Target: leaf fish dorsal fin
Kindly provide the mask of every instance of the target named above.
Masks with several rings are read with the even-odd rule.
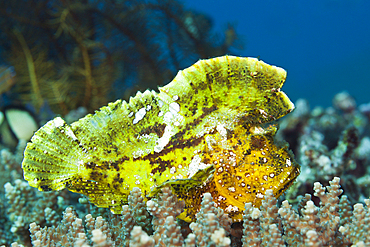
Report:
[[[27,145],[22,165],[25,178],[31,186],[44,190],[59,190],[65,188],[88,196],[91,202],[100,207],[110,207],[114,213],[120,213],[120,206],[126,202],[130,191],[133,187],[139,187],[144,196],[154,196],[161,186],[170,185],[182,200],[187,203],[185,213],[181,217],[188,221],[193,219],[200,201],[189,199],[208,191],[230,199],[219,207],[238,207],[224,189],[218,188],[215,183],[215,179],[222,179],[229,186],[235,174],[224,173],[221,178],[217,173],[220,163],[218,159],[221,153],[236,153],[231,158],[243,163],[251,153],[251,137],[261,125],[282,117],[294,109],[294,105],[280,89],[286,78],[286,71],[253,58],[243,58],[231,56],[224,56],[216,58],[199,61],[192,66],[179,72],[172,82],[159,89],[159,93],[152,91],[139,92],[127,102],[118,100],[68,126],[60,117],[50,121],[38,130]],[[265,141],[267,146],[265,151],[274,150],[286,161],[292,155],[270,141]],[[293,167],[289,172],[295,174],[288,178],[290,183],[299,174],[298,165],[292,161]],[[254,173],[262,175],[267,170],[280,165],[279,161],[261,165],[271,166]],[[272,180],[269,182],[283,191],[287,188],[285,180],[281,183]],[[243,169],[251,169],[251,161],[244,164]],[[263,160],[263,152],[256,152],[257,158]],[[266,140],[273,140],[274,132],[269,134]],[[244,174],[243,171],[233,169],[233,173]],[[232,217],[240,220],[240,212]],[[261,132],[262,137],[268,133]]]
[[[225,56],[207,60],[201,60],[189,68],[179,72],[172,82],[160,89],[160,91],[165,93],[172,97],[177,97],[179,105],[184,104],[189,106],[189,113],[202,114],[201,108],[209,109],[216,106],[220,112],[227,111],[231,114],[244,114],[248,115],[255,114],[249,120],[250,125],[265,123],[279,118],[294,110],[294,105],[289,99],[284,92],[280,91],[286,79],[286,71],[281,68],[269,65],[255,58],[245,58],[230,56]]]

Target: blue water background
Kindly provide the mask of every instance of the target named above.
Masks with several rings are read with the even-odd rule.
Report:
[[[288,71],[288,77],[283,89],[294,102],[299,98],[307,98],[312,106],[320,105],[326,107],[331,105],[331,100],[336,93],[345,90],[355,97],[358,104],[370,102],[370,1],[360,0],[272,0],[184,0],[185,7],[207,14],[212,18],[216,31],[222,35],[228,23],[234,24],[238,34],[242,35],[245,46],[243,51],[236,50],[232,52],[233,55],[257,57],[268,63],[282,67]]]

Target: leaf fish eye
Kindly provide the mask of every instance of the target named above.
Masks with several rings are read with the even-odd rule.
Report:
[[[251,141],[251,146],[252,148],[260,150],[261,149],[265,146],[265,141],[261,138],[257,136],[252,136]]]

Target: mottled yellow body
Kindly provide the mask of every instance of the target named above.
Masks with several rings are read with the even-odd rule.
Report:
[[[293,110],[294,106],[289,99],[280,89],[285,80],[286,72],[280,68],[268,65],[256,59],[225,56],[207,60],[201,60],[192,66],[178,73],[172,82],[161,88],[159,93],[152,91],[140,92],[127,103],[119,100],[102,108],[93,115],[90,114],[69,126],[60,117],[50,121],[35,133],[26,149],[23,163],[24,175],[29,184],[42,190],[59,190],[66,187],[70,190],[87,195],[91,202],[101,207],[110,207],[114,213],[120,213],[121,205],[127,202],[129,191],[134,187],[140,187],[146,197],[154,197],[161,187],[170,185],[178,197],[186,201],[186,211],[179,217],[191,221],[199,207],[202,193],[208,191],[212,193],[217,204],[228,212],[234,220],[240,220],[245,201],[259,206],[265,190],[272,188],[276,196],[280,196],[299,174],[299,167],[285,146],[280,148],[274,142],[275,127],[264,127],[264,125],[285,115]]]

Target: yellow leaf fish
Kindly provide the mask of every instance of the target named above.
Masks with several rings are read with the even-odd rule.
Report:
[[[170,186],[179,198],[185,201],[185,212],[178,217],[191,222],[200,206],[201,196],[204,192],[210,192],[216,204],[225,210],[234,221],[241,220],[245,202],[251,202],[258,208],[267,189],[272,189],[276,197],[282,194],[293,182],[299,173],[299,167],[286,145],[278,145],[274,143],[274,136],[277,129],[274,125],[264,126],[294,110],[294,106],[284,92],[280,91],[286,77],[286,71],[281,68],[269,65],[254,58],[245,58],[230,56],[224,56],[206,60],[201,60],[185,70],[179,72],[172,82],[159,89],[159,93],[152,91],[139,92],[127,102],[119,100],[69,125],[60,117],[51,120],[36,132],[26,147],[23,163],[24,176],[30,185],[42,191],[67,189],[88,196],[90,202],[100,207],[108,207],[115,213],[120,213],[122,205],[126,203],[130,190],[139,186],[146,198],[154,197],[163,186]]]

